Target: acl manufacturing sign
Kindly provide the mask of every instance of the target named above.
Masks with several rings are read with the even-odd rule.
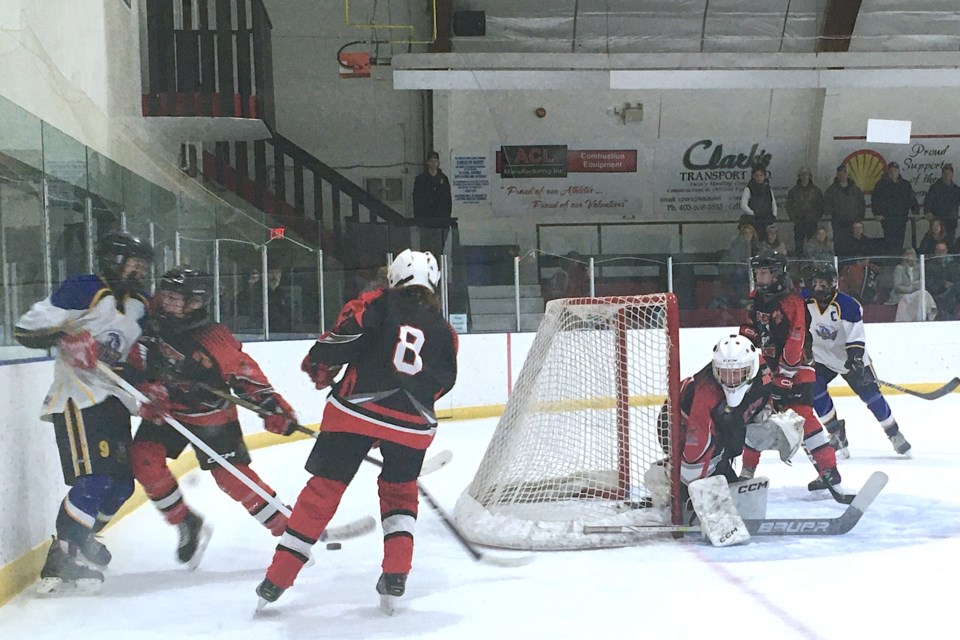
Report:
[[[523,146],[502,146],[496,157],[496,171],[503,178],[565,178],[570,173],[632,173],[637,171],[637,150],[571,150],[565,145],[525,145]]]
[[[656,200],[655,207],[659,217],[666,219],[736,219],[740,214],[740,198],[743,190],[751,178],[753,165],[761,164],[767,167],[770,174],[770,183],[781,210],[788,190],[795,184],[798,170],[804,165],[804,144],[798,140],[770,138],[740,140],[717,137],[704,137],[685,139],[662,139],[657,143],[653,165]],[[779,218],[787,219],[784,211]]]

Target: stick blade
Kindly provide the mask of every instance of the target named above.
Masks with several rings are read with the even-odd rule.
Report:
[[[503,568],[514,568],[529,565],[534,559],[534,554],[527,554],[511,556],[506,556],[482,554],[478,559],[480,563]]]
[[[346,540],[364,535],[374,530],[377,524],[376,519],[371,516],[370,515],[342,525],[334,526],[328,526],[326,530],[322,533],[319,539],[320,542]]]
[[[420,476],[428,475],[439,470],[451,462],[453,457],[452,451],[448,450],[444,450],[424,461],[421,469]]]

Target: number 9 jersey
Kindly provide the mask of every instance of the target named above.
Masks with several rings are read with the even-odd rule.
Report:
[[[427,449],[435,434],[437,423],[433,403],[451,390],[456,380],[458,342],[456,334],[437,309],[426,303],[420,292],[421,286],[401,289],[375,290],[345,304],[333,329],[323,334],[309,352],[308,359],[312,366],[335,368],[346,364],[346,373],[334,386],[323,413],[322,431],[357,433],[419,449]]]

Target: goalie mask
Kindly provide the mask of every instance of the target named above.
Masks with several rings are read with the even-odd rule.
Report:
[[[741,336],[731,336],[722,340],[714,347],[712,365],[713,376],[722,387],[729,407],[738,407],[759,372],[760,363],[759,353],[750,340]]]
[[[388,271],[388,283],[391,288],[397,289],[409,286],[421,286],[434,293],[440,279],[440,274],[437,261],[431,252],[412,251],[407,249],[395,257]]]
[[[156,292],[157,306],[156,313],[165,329],[175,331],[183,331],[202,325],[208,321],[207,308],[210,298],[211,277],[204,272],[185,267],[176,267],[166,272],[161,278]]]
[[[820,303],[828,303],[837,290],[837,272],[833,265],[829,263],[823,263],[815,266],[811,273],[809,280],[810,284],[809,289],[812,296]]]

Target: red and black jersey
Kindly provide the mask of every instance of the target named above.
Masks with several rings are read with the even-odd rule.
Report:
[[[680,396],[681,429],[680,440],[684,443],[681,455],[681,478],[684,484],[713,475],[722,460],[735,458],[742,452],[746,426],[769,402],[769,373],[758,376],[737,408],[730,408],[727,404],[723,389],[713,376],[711,363],[693,376],[682,381]]]
[[[458,340],[455,332],[438,311],[422,304],[415,289],[407,290],[378,289],[364,294],[345,305],[333,329],[323,334],[308,354],[312,362],[330,366],[347,364],[345,375],[334,385],[325,409],[322,427],[324,431],[359,433],[420,449],[427,449],[436,431],[434,402],[449,391],[456,381]]]
[[[161,323],[148,323],[138,343],[129,354],[129,364],[147,379],[162,382],[168,391],[173,409],[171,416],[186,424],[198,426],[220,425],[238,421],[236,405],[199,387],[198,382],[227,393],[233,391],[242,399],[260,405],[272,398],[276,393],[256,362],[242,350],[242,345],[224,324],[209,322],[197,327],[177,332],[163,330]]]
[[[751,293],[748,324],[742,326],[740,333],[752,339],[773,373],[792,378],[795,383],[813,382],[815,378],[811,335],[809,330],[811,319],[804,300],[797,292],[791,291],[779,297],[767,297],[755,291]]]

